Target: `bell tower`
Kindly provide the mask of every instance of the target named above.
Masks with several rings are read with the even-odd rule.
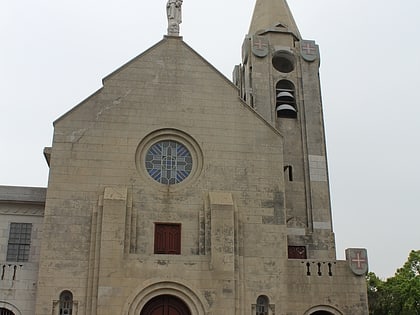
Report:
[[[268,122],[280,131],[284,138],[284,164],[285,196],[289,257],[314,259],[335,258],[335,244],[332,223],[327,165],[324,127],[319,75],[320,58],[318,47],[314,41],[302,39],[286,0],[257,0],[250,27],[242,46],[242,64],[235,67],[233,75],[234,83],[238,86],[242,99]]]

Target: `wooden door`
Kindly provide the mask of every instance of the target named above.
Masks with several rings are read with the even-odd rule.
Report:
[[[149,301],[142,310],[140,315],[192,315],[185,303],[176,297],[169,295],[162,295],[157,297],[156,297]]]

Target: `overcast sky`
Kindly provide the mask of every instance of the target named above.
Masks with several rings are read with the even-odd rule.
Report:
[[[419,164],[420,108],[420,0],[288,0],[303,38],[316,40],[321,50],[321,79],[326,129],[331,191],[338,258],[344,259],[344,249],[350,247],[368,247],[370,270],[384,278],[392,275],[405,262],[410,249],[420,249],[420,168]],[[42,154],[43,147],[51,146],[53,130],[52,122],[101,87],[101,79],[163,38],[167,27],[165,7],[167,0],[60,0],[0,0],[0,146],[0,185],[47,186],[48,169]],[[248,28],[255,0],[184,0],[181,34],[187,43],[230,79],[233,66],[241,61],[240,47]]]

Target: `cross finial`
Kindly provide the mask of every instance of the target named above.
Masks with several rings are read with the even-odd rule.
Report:
[[[168,36],[179,36],[179,26],[182,22],[182,11],[181,9],[183,0],[168,0],[166,8],[167,9],[168,27]]]

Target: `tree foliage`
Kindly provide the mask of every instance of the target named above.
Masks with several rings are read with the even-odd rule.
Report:
[[[407,262],[400,268],[396,272],[394,276],[384,281],[379,278],[372,272],[368,273],[367,280],[368,296],[370,315],[420,315],[420,250],[414,251],[410,252]]]

